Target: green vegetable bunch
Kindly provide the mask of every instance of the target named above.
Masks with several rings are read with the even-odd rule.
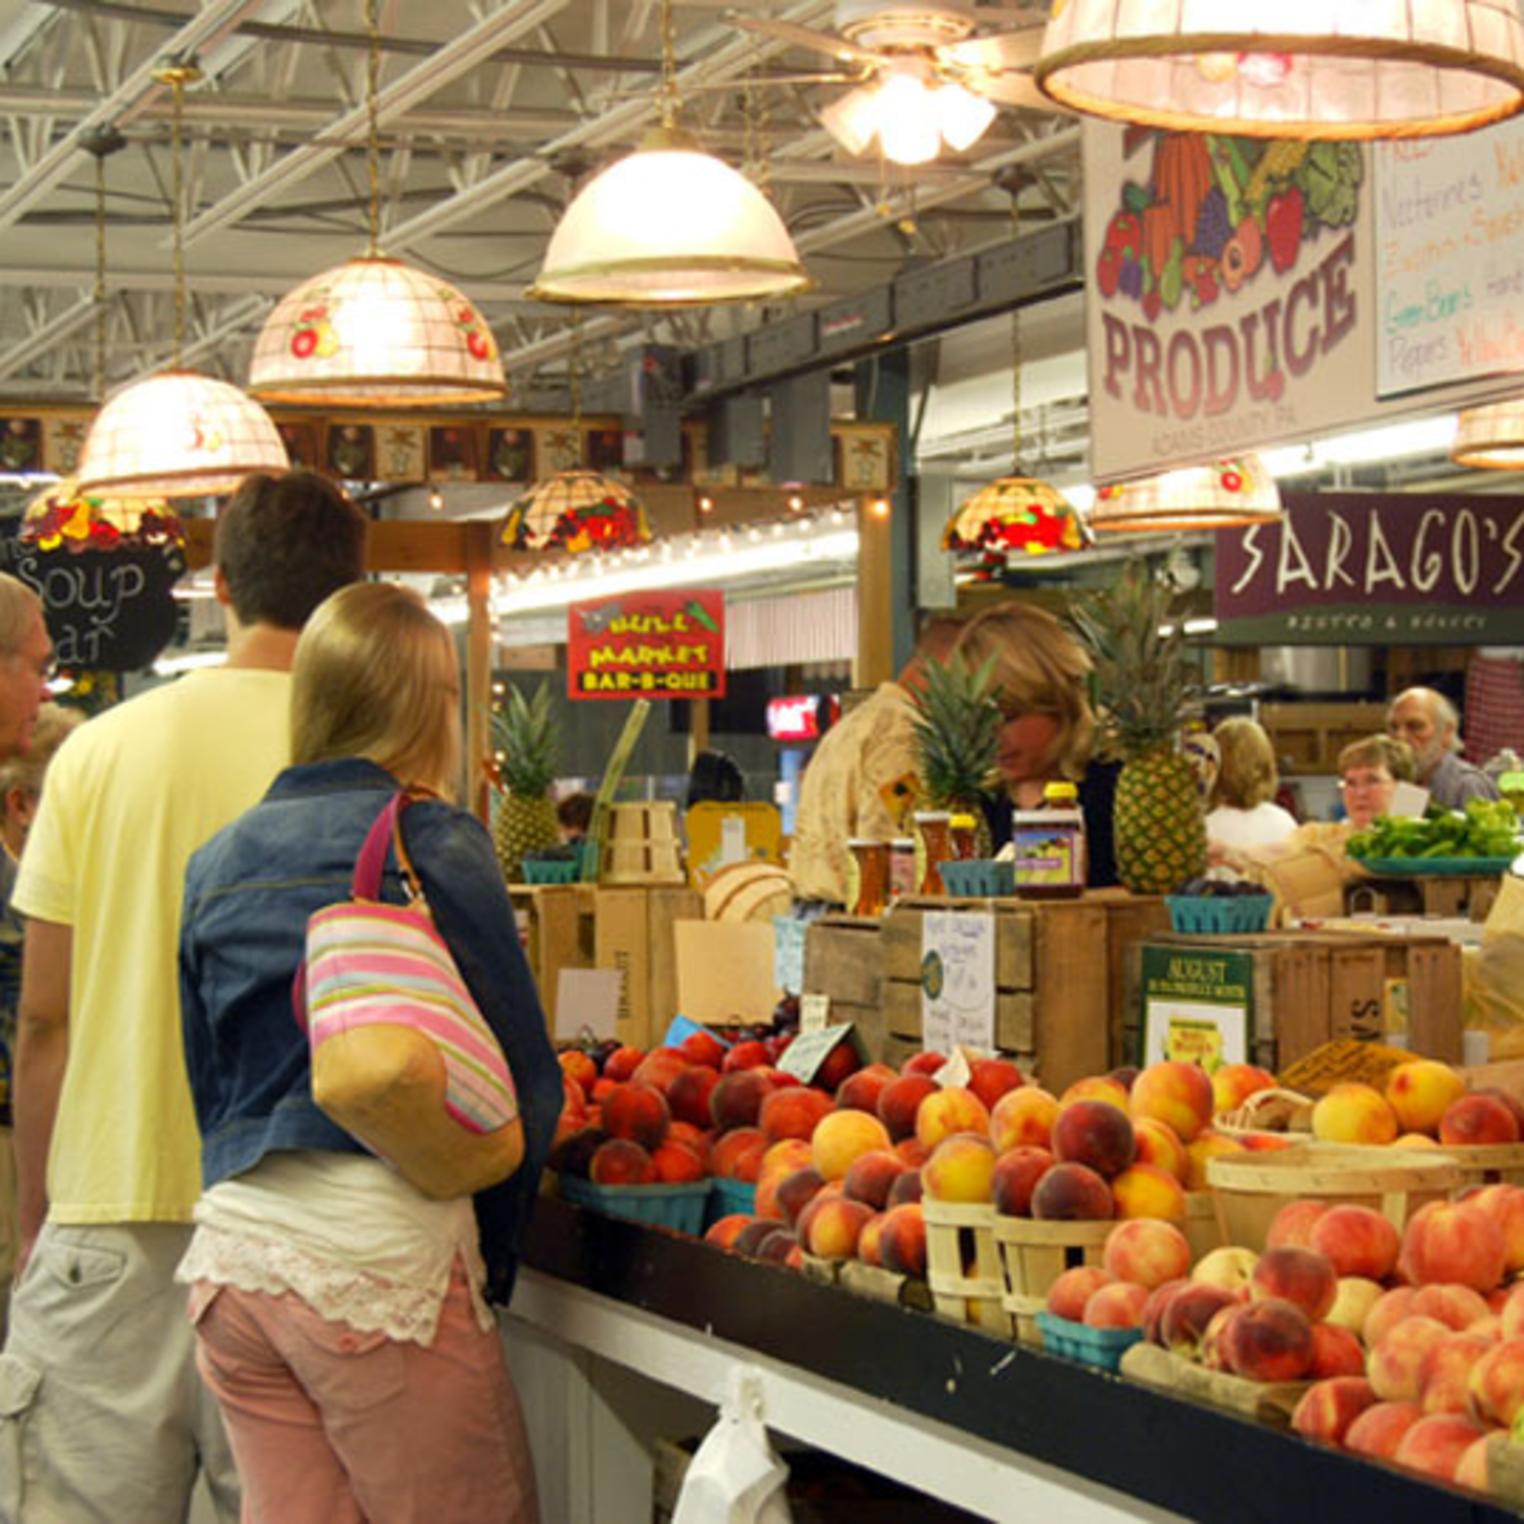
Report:
[[[1346,844],[1349,856],[1359,859],[1386,859],[1491,858],[1511,856],[1520,849],[1517,837],[1518,819],[1507,801],[1469,799],[1463,812],[1446,810],[1432,805],[1424,819],[1378,817],[1368,829],[1353,833]]]

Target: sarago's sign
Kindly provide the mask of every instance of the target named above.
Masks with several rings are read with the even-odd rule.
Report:
[[[1524,497],[1345,494],[1284,494],[1285,515],[1282,522],[1217,535],[1215,609],[1219,624],[1216,640],[1224,644],[1524,644]]]
[[[572,700],[638,698],[719,698],[725,694],[724,597],[722,591],[681,589],[640,592],[570,605],[568,617],[568,692]]]

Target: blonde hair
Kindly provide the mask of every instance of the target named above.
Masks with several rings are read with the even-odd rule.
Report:
[[[1395,781],[1414,782],[1417,776],[1416,758],[1409,742],[1383,734],[1375,734],[1346,745],[1337,757],[1337,770],[1340,776],[1354,766],[1385,767]]]
[[[1218,772],[1208,803],[1210,808],[1225,807],[1248,810],[1273,798],[1278,785],[1278,775],[1274,753],[1268,734],[1257,722],[1246,717],[1231,717],[1220,722],[1212,733],[1221,754]]]
[[[43,619],[43,605],[35,592],[11,574],[0,572],[0,654],[18,655],[34,622]]]
[[[34,798],[40,796],[45,772],[54,755],[68,735],[82,723],[85,717],[81,711],[48,701],[39,707],[33,729],[31,743],[26,751],[0,762],[0,813],[6,812],[5,798],[13,788],[21,788]]]
[[[453,798],[461,753],[456,653],[451,635],[416,592],[391,582],[354,583],[329,596],[314,612],[299,638],[292,670],[292,760],[298,764],[362,756],[389,770],[402,784],[427,788]]]
[[[1008,600],[984,611],[968,622],[954,649],[967,667],[976,671],[993,656],[993,682],[997,704],[1009,719],[1024,713],[1044,714],[1057,721],[1058,731],[1053,757],[1062,775],[1073,780],[1082,776],[1093,746],[1095,724],[1084,687],[1092,666],[1087,655],[1053,615],[1034,605]]]

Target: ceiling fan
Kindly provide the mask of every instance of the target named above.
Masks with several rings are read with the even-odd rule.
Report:
[[[832,33],[787,22],[732,12],[726,18],[737,28],[824,53],[856,72],[795,77],[798,81],[856,82],[857,87],[826,106],[820,121],[852,154],[864,153],[876,138],[885,157],[906,165],[933,160],[943,143],[958,152],[971,146],[991,124],[998,104],[1052,111],[1055,107],[1033,84],[1030,71],[1039,54],[1046,17],[1042,8],[1018,9],[966,6],[935,0],[837,0]]]

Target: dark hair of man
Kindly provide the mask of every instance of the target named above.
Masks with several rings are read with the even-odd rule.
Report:
[[[312,471],[294,470],[280,476],[257,474],[246,479],[220,514],[215,531],[214,562],[226,580],[235,614],[243,626],[262,623],[289,630],[300,630],[313,610],[330,594],[364,576],[367,517],[334,483]]]

